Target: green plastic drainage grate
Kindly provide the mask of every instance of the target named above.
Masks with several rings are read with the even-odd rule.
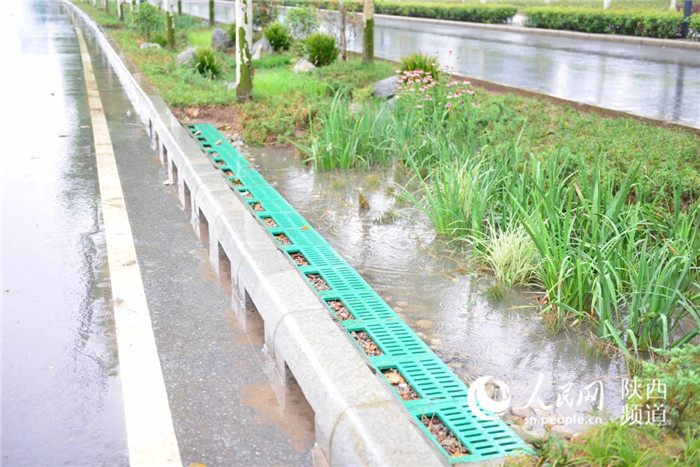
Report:
[[[532,453],[531,449],[497,416],[492,420],[479,419],[470,409],[467,402],[468,388],[398,316],[347,262],[287,202],[213,126],[208,124],[187,125],[191,134],[204,150],[213,166],[221,171],[230,187],[247,203],[251,211],[284,251],[331,313],[354,338],[362,352],[367,353],[369,360],[382,375],[387,371],[399,373],[415,392],[406,400],[396,394],[429,437],[452,464],[458,464],[500,458],[520,452]],[[432,434],[430,429],[436,423],[444,424],[468,452],[458,456],[451,455]]]

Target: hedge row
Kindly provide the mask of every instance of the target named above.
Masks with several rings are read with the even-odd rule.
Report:
[[[602,11],[573,8],[543,7],[525,8],[526,21],[525,25],[529,27],[576,31],[592,33],[614,34],[660,38],[680,38],[681,25],[683,21],[683,13],[673,12],[635,11]]]
[[[518,7],[506,5],[462,4],[449,3],[445,4],[431,3],[377,2],[375,6],[375,13],[391,15],[440,19],[469,22],[488,23],[506,23],[518,12]],[[280,0],[271,2],[287,6],[303,6],[307,5],[322,9],[338,9],[338,1],[330,0]],[[353,12],[362,12],[362,2],[353,2],[345,2]]]

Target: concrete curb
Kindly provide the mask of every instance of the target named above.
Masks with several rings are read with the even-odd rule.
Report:
[[[62,1],[91,30],[121,82],[136,111],[149,131],[156,149],[178,191],[179,198],[201,240],[209,243],[210,260],[221,279],[231,287],[232,306],[247,331],[249,322],[262,319],[264,341],[283,383],[297,383],[314,412],[316,444],[325,459],[315,459],[319,463],[327,462],[331,465],[445,465],[446,461],[426,437],[388,387],[372,370],[345,332],[338,327],[302,277],[283,255],[265,230],[226,185],[222,176],[209,164],[197,144],[157,94],[148,94],[140,87],[147,84],[135,78],[97,25],[79,8],[67,0]]]

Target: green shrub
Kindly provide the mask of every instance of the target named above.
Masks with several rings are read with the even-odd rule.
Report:
[[[693,38],[700,41],[700,14],[695,14],[690,17],[689,22],[689,26],[690,30],[689,37]]]
[[[266,2],[253,2],[253,25],[260,28],[264,28],[271,23],[276,20],[277,16],[277,11],[274,5],[270,3]]]
[[[437,56],[419,52],[415,52],[400,58],[400,72],[409,71],[416,71],[421,70],[425,73],[430,73],[432,77],[437,78],[439,74],[439,65]]]
[[[150,41],[158,44],[162,47],[166,47],[167,43],[167,38],[166,33],[162,31],[157,31],[159,32],[154,33],[151,38]]]
[[[292,43],[291,33],[288,27],[282,23],[276,22],[264,29],[264,34],[273,50],[277,52],[289,49]]]
[[[612,34],[660,38],[679,38],[683,14],[676,12],[638,11],[611,11],[558,7],[536,7],[525,9],[526,19],[525,25],[530,27],[565,30],[591,33]]]
[[[320,26],[320,21],[318,11],[314,8],[306,6],[299,8],[295,8],[288,11],[285,18],[285,22],[289,27],[294,38],[299,39],[306,37],[317,31]]]
[[[518,12],[518,7],[510,5],[495,5],[428,2],[422,3],[388,2],[376,2],[375,7],[375,13],[382,14],[442,19],[457,21],[487,23],[507,23]],[[310,2],[319,9],[338,9],[338,1],[330,0],[323,0],[311,2],[304,0],[280,0],[281,4],[287,6],[309,5]],[[349,8],[350,11],[361,12],[363,4],[358,1],[344,2],[344,7]]]
[[[687,344],[667,351],[659,351],[664,361],[655,363],[649,362],[643,362],[642,379],[647,381],[657,379],[666,386],[666,399],[662,402],[668,406],[672,427],[681,432],[692,430],[696,426],[700,416],[700,399],[695,396],[700,389],[700,345]],[[659,401],[646,401],[652,403]]]
[[[309,60],[316,66],[324,66],[334,62],[339,54],[339,50],[336,46],[335,37],[321,33],[316,33],[307,37],[304,42],[305,48],[309,56]]]
[[[236,23],[234,22],[235,23],[230,23],[226,28],[225,30],[229,37],[230,43],[232,48],[235,47],[237,36],[237,32]]]
[[[215,51],[210,47],[200,47],[196,49],[194,65],[194,70],[201,74],[210,78],[214,78],[221,74],[223,67],[222,63],[218,58]]]
[[[164,29],[164,17],[160,13],[156,7],[148,3],[140,3],[134,10],[131,16],[131,20],[130,27],[141,35],[145,37],[147,41],[150,41],[152,34],[156,32]]]

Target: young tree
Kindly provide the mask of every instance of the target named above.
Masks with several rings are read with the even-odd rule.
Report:
[[[214,0],[209,0],[209,25],[214,27],[215,23],[215,4]]]
[[[374,56],[374,0],[364,0],[363,13],[363,24],[364,28],[363,37],[363,63],[372,63]]]
[[[252,31],[252,0],[236,0],[235,6],[236,10],[236,74],[237,82],[236,93],[238,101],[244,101],[252,98],[253,82],[253,70],[251,53]]]
[[[175,42],[174,19],[174,11],[173,0],[166,0],[165,16],[166,28],[166,43],[167,47],[171,49],[175,48]]]
[[[177,3],[178,15],[182,15],[182,0],[177,0]]]

